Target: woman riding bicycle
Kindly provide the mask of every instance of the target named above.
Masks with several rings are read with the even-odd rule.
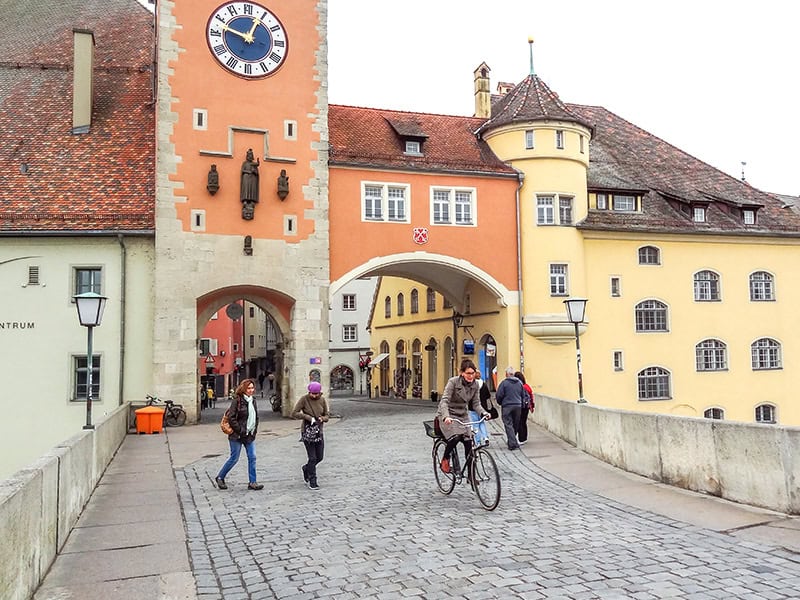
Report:
[[[463,442],[466,456],[469,457],[469,451],[472,445],[472,434],[469,426],[463,425],[453,420],[469,421],[469,410],[477,412],[488,420],[492,417],[481,405],[479,394],[479,387],[475,380],[477,369],[472,359],[463,359],[460,366],[460,375],[449,379],[438,406],[436,421],[443,437],[447,440],[445,452],[441,467],[444,472],[450,472],[450,458],[459,441]]]

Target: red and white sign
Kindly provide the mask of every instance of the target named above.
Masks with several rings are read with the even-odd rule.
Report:
[[[429,232],[428,228],[422,227],[415,227],[413,230],[413,239],[416,244],[426,244],[428,241]]]

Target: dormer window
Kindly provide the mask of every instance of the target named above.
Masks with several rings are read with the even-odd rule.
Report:
[[[743,223],[746,225],[755,225],[755,211],[753,210],[746,209],[742,211]]]
[[[706,208],[701,206],[693,206],[693,221],[699,223],[706,222]]]
[[[421,155],[421,142],[417,140],[405,140],[405,154]]]

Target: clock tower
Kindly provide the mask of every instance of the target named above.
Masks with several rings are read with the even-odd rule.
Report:
[[[313,370],[321,374],[327,388],[329,255],[328,251],[327,88],[327,0],[262,0],[254,1],[188,0],[159,0],[157,7],[157,177],[154,351],[154,392],[186,405],[190,419],[199,417],[198,373],[199,336],[208,320],[242,298],[262,308],[280,331],[281,383],[284,411],[304,390]],[[245,369],[237,379],[254,376]],[[248,343],[246,331],[238,343]]]

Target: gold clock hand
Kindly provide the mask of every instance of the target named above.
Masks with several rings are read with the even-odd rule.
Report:
[[[246,42],[252,44],[254,41],[254,33],[260,21],[259,19],[254,17],[253,20],[251,29],[245,34],[245,38]]]
[[[239,31],[233,28],[231,28],[224,24],[220,26],[225,30],[233,33],[241,37],[246,41],[248,41],[248,34]]]

